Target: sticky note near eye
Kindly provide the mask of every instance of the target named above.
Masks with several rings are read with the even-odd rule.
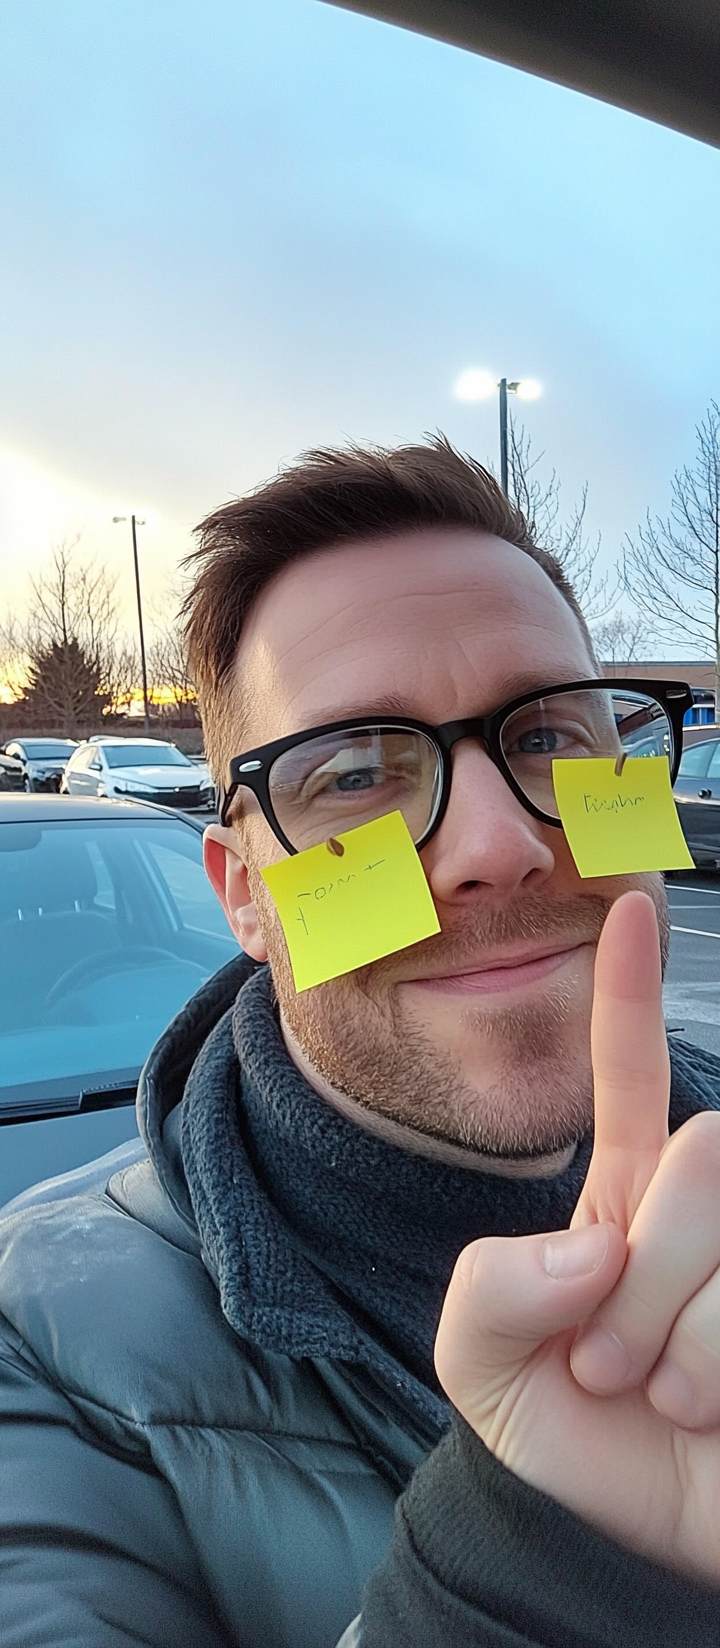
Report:
[[[580,758],[553,761],[553,782],[558,810],[574,861],[582,878],[694,867],[683,835],[671,789],[668,757],[627,758],[624,762],[607,759]]]
[[[261,873],[278,911],[288,947],[297,992],[342,975],[441,931],[423,866],[401,813],[397,811],[334,837],[330,843],[314,847],[264,868]]]

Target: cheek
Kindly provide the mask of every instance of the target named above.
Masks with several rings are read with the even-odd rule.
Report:
[[[546,826],[543,830],[544,837],[553,852],[555,860],[555,879],[561,878],[565,886],[572,889],[574,895],[586,888],[592,888],[593,892],[600,889],[599,881],[583,881],[576,866],[565,834],[562,829],[553,829]]]
[[[242,826],[243,856],[248,868],[248,878],[252,875],[258,876],[261,869],[279,861],[287,856],[285,850],[277,839],[262,813],[258,811],[250,816],[243,819]]]

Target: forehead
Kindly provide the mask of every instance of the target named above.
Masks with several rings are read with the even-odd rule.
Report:
[[[538,685],[595,673],[579,620],[544,571],[526,553],[486,533],[428,530],[333,547],[292,562],[261,592],[247,620],[236,661],[236,679],[246,711],[244,732],[259,742],[350,713],[361,714],[391,697],[397,710],[431,722],[490,711],[505,699]]]

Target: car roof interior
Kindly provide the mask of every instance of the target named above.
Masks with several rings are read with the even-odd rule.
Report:
[[[422,33],[513,66],[614,104],[720,147],[720,0],[370,0],[330,0],[335,4]]]

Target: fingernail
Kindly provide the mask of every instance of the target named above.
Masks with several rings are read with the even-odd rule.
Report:
[[[541,1262],[548,1275],[557,1279],[569,1279],[593,1274],[600,1268],[606,1255],[609,1241],[609,1229],[600,1225],[590,1225],[576,1229],[557,1233],[543,1243],[541,1251]]]
[[[576,1339],[572,1350],[571,1361],[573,1371],[581,1378],[582,1382],[597,1390],[603,1390],[607,1387],[614,1388],[626,1378],[631,1366],[631,1359],[620,1339],[613,1333],[594,1323]]]

